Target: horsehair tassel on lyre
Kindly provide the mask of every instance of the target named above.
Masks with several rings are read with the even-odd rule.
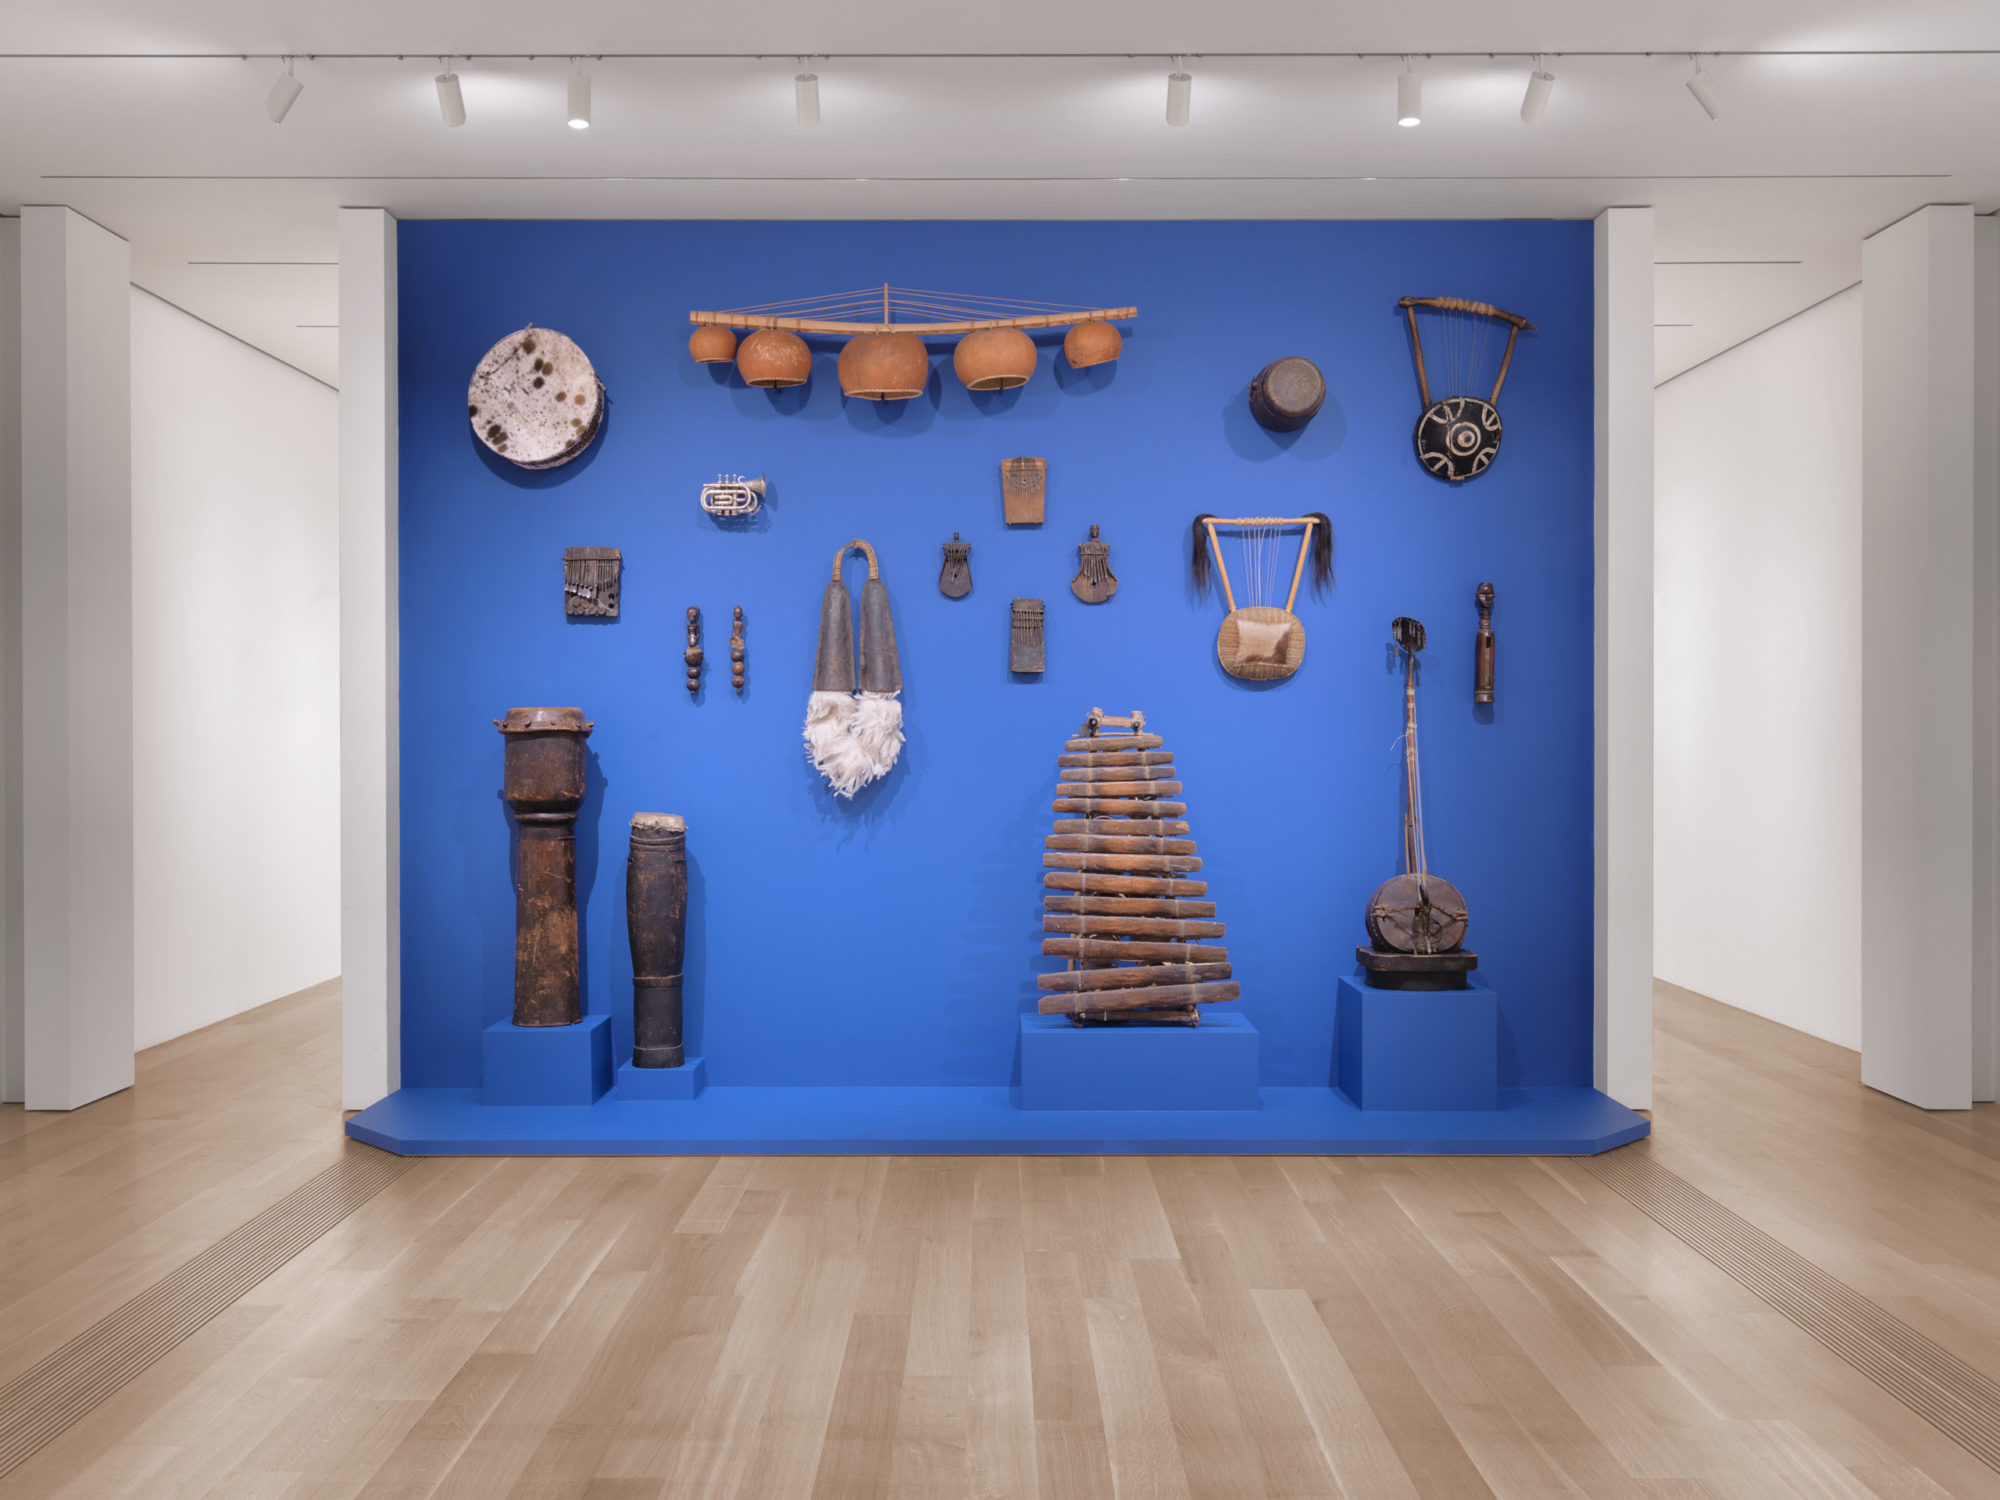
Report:
[[[1522,317],[1484,302],[1452,297],[1403,297],[1398,304],[1406,313],[1412,337],[1423,406],[1428,409],[1432,404],[1420,335],[1414,309],[1420,307],[1492,317],[1510,325],[1508,340],[1488,403],[1495,404],[1509,369],[1519,331],[1535,331],[1534,325]]]
[[[1210,554],[1211,538],[1207,524],[1216,518],[1207,513],[1200,513],[1194,519],[1191,531],[1191,565],[1197,593],[1205,596],[1209,588],[1211,569]]]

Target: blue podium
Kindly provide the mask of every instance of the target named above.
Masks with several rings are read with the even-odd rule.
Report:
[[[1336,1001],[1336,1056],[1332,1081],[1356,1107],[1370,1111],[1492,1111],[1498,1108],[1498,1006],[1495,992],[1473,979],[1464,990],[1427,991],[1376,989],[1365,984],[1358,973],[1339,982]]]
[[[491,1025],[483,1032],[483,1102],[488,1105],[590,1105],[611,1089],[611,1016],[594,1013],[573,1026],[519,1027],[506,1020]]]
[[[691,1055],[679,1068],[638,1068],[629,1060],[617,1065],[614,1089],[616,1097],[622,1100],[683,1101],[698,1098],[707,1086],[705,1058]]]
[[[1259,1038],[1255,1028],[1241,1013],[1208,1008],[1197,1027],[1077,1026],[1065,1015],[1023,1014],[1020,1018],[1020,1086],[1017,1104],[1024,1110],[1259,1110]]]

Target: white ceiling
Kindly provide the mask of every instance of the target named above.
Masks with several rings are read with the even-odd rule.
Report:
[[[1438,0],[1419,6],[1268,0],[1017,0],[1009,6],[765,0],[753,5],[346,0],[79,0],[37,9],[6,0],[5,52],[146,53],[150,59],[0,59],[0,207],[65,202],[130,239],[137,283],[331,384],[338,378],[336,322],[335,207],[378,204],[403,217],[1584,217],[1609,204],[1657,204],[1659,260],[1659,274],[1658,374],[1666,378],[1858,280],[1861,237],[1928,201],[2000,207],[2000,56],[1722,57],[1708,61],[1724,110],[1712,124],[1684,89],[1688,50],[2000,48],[2000,4],[1981,0],[1691,0],[1676,6],[1615,0]],[[1424,125],[1395,126],[1395,58],[1227,58],[1214,53],[1488,50],[1503,55],[1417,59],[1426,80]],[[595,128],[563,127],[564,53],[769,53],[768,58],[592,60]],[[263,113],[275,61],[158,59],[168,52],[295,53],[306,91],[282,127]],[[1518,111],[1531,51],[1658,51],[1659,57],[1554,57],[1557,85],[1543,123],[1524,127]],[[793,124],[791,77],[797,52],[819,54],[824,124],[808,131]],[[1167,52],[1193,53],[1193,123],[1173,130],[1162,121]],[[443,129],[431,80],[443,50],[458,54],[469,123]],[[307,60],[305,53],[400,51],[408,60]],[[947,61],[858,54],[976,53]],[[993,57],[1049,52],[1117,54],[1103,57]],[[481,57],[554,50],[536,62]]]

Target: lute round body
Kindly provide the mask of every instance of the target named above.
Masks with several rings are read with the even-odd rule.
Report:
[[[1473,396],[1448,397],[1433,403],[1420,417],[1413,434],[1417,455],[1426,469],[1447,481],[1462,482],[1484,471],[1495,458],[1503,435],[1499,413],[1491,403]]]

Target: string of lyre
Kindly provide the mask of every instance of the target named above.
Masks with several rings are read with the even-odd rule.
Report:
[[[1283,608],[1289,613],[1295,606],[1316,526],[1324,524],[1322,516],[1248,517],[1229,518],[1209,516],[1203,518],[1209,546],[1229,611],[1236,611],[1238,604],[1218,535],[1219,527],[1248,531],[1244,544],[1245,555],[1243,571],[1250,590],[1246,598],[1253,605],[1269,604],[1275,595],[1279,572],[1279,532],[1292,527],[1303,527],[1297,558],[1292,570],[1289,591]]]
[[[1445,395],[1472,395],[1477,371],[1485,366],[1494,322],[1508,325],[1506,343],[1490,393],[1484,398],[1488,404],[1496,404],[1511,363],[1519,332],[1535,327],[1524,318],[1487,303],[1452,297],[1406,297],[1398,300],[1409,322],[1423,406],[1428,407],[1434,402],[1425,350],[1416,315],[1418,307],[1438,313],[1442,320],[1442,339],[1434,337],[1433,346],[1442,343],[1439,362],[1443,378],[1455,386],[1441,393]]]

